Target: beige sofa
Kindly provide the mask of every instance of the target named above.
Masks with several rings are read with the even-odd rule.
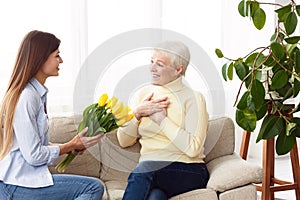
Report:
[[[224,117],[209,120],[208,136],[205,143],[206,162],[210,173],[210,178],[206,188],[194,190],[171,198],[173,200],[185,199],[190,200],[246,200],[256,200],[257,191],[252,182],[261,182],[263,173],[261,168],[240,158],[234,151],[235,139],[235,130],[233,121],[230,118]],[[89,149],[82,155],[75,158],[66,171],[66,173],[76,174],[90,176],[100,178],[105,185],[105,193],[102,199],[114,200],[121,199],[127,183],[127,178],[130,172],[136,166],[139,156],[140,145],[138,144],[123,150],[118,144],[115,132],[105,134],[99,144]],[[65,142],[72,138],[76,133],[76,128],[81,117],[50,117],[50,142]],[[48,167],[52,173],[56,173],[55,164]]]

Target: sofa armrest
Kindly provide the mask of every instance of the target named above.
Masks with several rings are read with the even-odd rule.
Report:
[[[254,183],[261,182],[263,177],[263,170],[261,167],[243,160],[241,157],[234,153],[235,154],[220,157],[213,160],[206,164],[210,173],[210,177],[206,188],[210,188],[216,191],[223,192],[230,189],[246,185],[250,183]]]

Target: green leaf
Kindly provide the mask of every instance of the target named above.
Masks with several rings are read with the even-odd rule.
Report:
[[[249,2],[250,4],[250,9],[252,18],[253,17],[255,13],[260,7],[258,2],[256,1],[251,1]]]
[[[274,32],[270,39],[271,42],[279,42],[279,43],[284,40],[285,36],[285,34],[281,32],[277,33],[278,32]]]
[[[287,136],[286,134],[282,133],[280,133],[276,141],[276,153],[279,155],[283,155],[289,153],[294,146],[296,139],[294,135]]]
[[[300,73],[300,52],[298,49],[295,53],[295,59],[294,57],[295,61],[295,67],[294,65],[296,73]]]
[[[238,5],[238,10],[240,15],[244,17],[247,16],[248,16],[248,13],[249,3],[245,1],[247,0],[242,0]]]
[[[255,79],[261,81],[263,77],[262,76],[262,70],[256,70],[255,72],[254,70]]]
[[[91,110],[97,106],[97,103],[93,103],[95,104],[92,104],[85,108],[84,112],[83,113],[83,118],[85,115],[86,117],[88,113],[92,111]]]
[[[261,126],[256,142],[258,142],[262,139],[269,139],[274,137],[278,135],[282,132],[286,133],[285,132],[285,122],[283,118],[269,114],[264,119]]]
[[[291,86],[287,91],[283,97],[283,101],[288,99],[293,96],[293,89]],[[286,84],[289,85],[291,84]]]
[[[288,98],[292,96],[293,94],[293,90],[292,85],[288,82],[285,86],[279,89],[274,90],[281,96],[279,97],[284,97]]]
[[[223,58],[224,57],[222,51],[219,49],[215,49],[215,52],[218,57],[219,58]]]
[[[80,123],[77,130],[77,133],[81,132],[86,126],[86,123],[84,119],[80,122]]]
[[[238,109],[243,110],[247,108],[248,107],[247,103],[250,93],[249,91],[246,91],[241,98],[238,103],[237,106]]]
[[[297,125],[297,124],[293,122],[289,122],[286,127],[286,135],[288,136],[292,135],[291,134],[295,129]]]
[[[288,5],[283,7],[276,10],[275,11],[277,14],[278,12],[278,17],[281,22],[284,22],[287,16],[291,11],[291,6],[290,4]]]
[[[299,17],[300,15],[300,5],[297,5],[296,7],[296,11]]]
[[[259,81],[255,79],[252,85],[251,92],[251,94],[255,103],[255,109],[258,109],[263,105],[265,96],[265,90],[262,83]]]
[[[264,104],[260,107],[261,108],[256,111],[257,121],[258,121],[263,118],[266,114],[268,110],[268,102],[264,102]]]
[[[292,12],[290,13],[289,13],[285,21],[284,20],[284,25],[286,32],[289,36],[291,34],[295,31],[297,24],[297,20],[298,22],[297,18],[296,13]]]
[[[300,82],[296,77],[294,80],[294,85],[293,96],[294,98],[297,97],[298,94],[300,90]]]
[[[289,79],[288,73],[283,70],[278,70],[274,75],[271,80],[271,88],[274,89],[279,89],[283,87],[288,83],[288,77]]]
[[[224,80],[227,81],[227,63],[225,63],[222,67],[222,75]]]
[[[236,73],[240,80],[243,80],[247,74],[248,72],[248,71],[244,63],[242,62],[237,62],[235,65],[235,67]]]
[[[295,36],[291,37],[285,38],[285,41],[290,44],[295,44],[300,40],[300,36]]]
[[[272,56],[269,56],[267,60],[266,60],[264,64],[267,66],[271,67],[272,66],[276,65],[276,61],[274,60]]]
[[[286,44],[286,50],[289,55],[294,55],[296,51],[300,51],[299,50],[297,46],[297,44]]]
[[[250,76],[249,75],[245,82],[245,85],[247,89],[249,89],[249,85],[250,86],[253,75],[251,73]]]
[[[277,59],[281,60],[285,55],[284,49],[282,45],[279,43],[275,42],[271,44],[271,49],[273,54]]]
[[[266,15],[263,9],[259,8],[257,8],[252,17],[254,25],[258,30],[260,30],[264,27],[266,19]]]
[[[296,137],[300,137],[300,118],[296,117],[294,117],[293,119],[292,117],[292,122],[295,123],[296,123],[296,127],[294,131],[293,130],[292,135],[295,135]]]
[[[241,110],[237,109],[236,112],[236,121],[239,126],[245,130],[252,132],[254,131],[256,127],[256,123],[257,119],[256,117],[256,113],[247,109]]]
[[[248,108],[247,109],[252,112],[255,112],[256,106],[255,108],[255,103],[254,99],[251,94],[250,94],[247,100],[247,104]]]
[[[96,134],[100,132],[101,132],[105,133],[106,131],[106,129],[102,127],[99,127],[99,128],[95,130],[95,132]]]
[[[88,120],[90,121],[87,121],[88,126],[88,130],[86,134],[84,135],[87,136],[88,136],[88,137],[93,135],[94,131],[93,130],[94,125],[93,124],[93,120]]]
[[[229,67],[228,68],[227,75],[230,81],[231,80],[233,79],[233,67],[234,67],[233,63],[230,63]]]
[[[266,58],[263,54],[255,52],[253,53],[246,58],[245,63],[248,66],[256,66],[256,67],[260,65],[265,59]]]
[[[95,112],[92,121],[93,119],[93,130],[95,130],[99,128],[100,126],[97,114]]]

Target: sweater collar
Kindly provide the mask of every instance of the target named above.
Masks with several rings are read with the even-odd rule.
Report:
[[[162,86],[156,86],[163,89],[166,89],[172,92],[176,92],[182,90],[185,86],[183,82],[183,79],[181,75],[180,77],[171,82],[168,83]]]

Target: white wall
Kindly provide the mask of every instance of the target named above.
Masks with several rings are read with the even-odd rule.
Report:
[[[216,106],[214,96],[210,94],[210,89],[201,78],[214,78],[222,81],[222,86],[215,91],[225,94],[225,99],[218,99],[225,107],[223,112],[217,115],[226,115],[234,119],[235,109],[233,105],[238,90],[239,84],[236,76],[232,82],[224,82],[221,77],[222,60],[216,57],[214,52],[215,48],[220,48],[226,56],[234,58],[245,55],[255,47],[268,44],[270,32],[273,28],[273,16],[269,16],[265,28],[260,31],[256,30],[249,19],[241,17],[237,10],[238,0],[222,1],[224,0],[210,1],[188,0],[109,0],[53,0],[48,2],[35,0],[0,1],[0,22],[1,26],[0,49],[0,98],[3,95],[14,61],[18,46],[25,33],[33,29],[38,29],[54,33],[62,40],[61,49],[61,54],[64,60],[59,77],[51,78],[46,82],[49,89],[48,104],[50,113],[54,115],[62,115],[68,113],[72,113],[74,96],[73,97],[74,84],[80,69],[88,56],[100,45],[104,42],[119,34],[136,29],[149,28],[161,28],[177,32],[186,36],[203,48],[209,58],[213,63],[212,69],[220,72],[211,77],[207,77],[194,71],[187,73],[187,78],[195,89],[201,90],[206,96],[209,111],[214,115]],[[141,55],[141,51],[136,55],[131,53],[121,59],[116,60],[114,64],[131,62],[135,59],[139,60],[135,65],[143,65],[143,60],[149,56],[148,51]],[[250,156],[259,160],[262,143],[255,144],[256,131],[251,139]],[[239,152],[240,141],[242,130],[237,126],[236,131],[237,140],[236,145],[236,151]],[[265,8],[268,13],[268,7]]]

